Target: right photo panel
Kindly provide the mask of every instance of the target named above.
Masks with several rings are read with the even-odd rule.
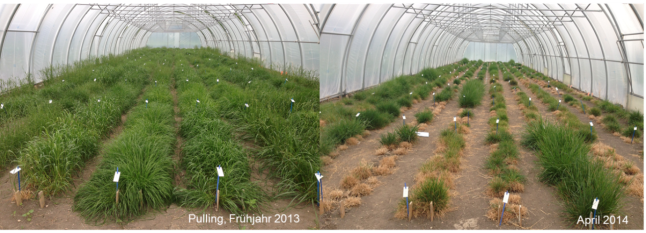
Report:
[[[503,3],[323,4],[318,12],[320,37],[320,151],[322,166],[319,175],[318,205],[321,229],[376,230],[423,229],[458,230],[509,230],[644,229],[644,117],[644,50],[643,3],[554,3]]]

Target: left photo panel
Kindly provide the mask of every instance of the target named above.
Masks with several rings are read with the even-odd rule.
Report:
[[[0,229],[66,230],[71,229],[151,229],[156,230],[199,229],[319,229],[319,200],[322,188],[320,170],[322,165],[319,148],[319,5],[300,4],[0,4]]]

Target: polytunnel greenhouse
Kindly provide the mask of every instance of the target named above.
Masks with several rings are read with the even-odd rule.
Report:
[[[307,4],[78,4],[0,4],[0,180],[0,229],[309,229],[314,227],[322,186],[316,175],[320,170],[318,118],[319,94],[318,68],[319,54],[318,6]]]
[[[583,92],[591,92],[594,96],[643,112],[643,69],[643,4],[637,4],[391,4],[365,4],[361,5],[326,5],[321,11],[321,100],[372,87],[398,76],[414,74],[427,67],[436,67],[452,63],[462,59],[505,62],[512,59],[541,73]]]
[[[324,4],[320,12],[320,150],[325,187],[322,201],[329,210],[321,224],[334,229],[417,229],[448,230],[497,229],[518,230],[543,229],[644,229],[644,149],[644,45],[644,4],[616,3],[567,3],[553,2],[529,4],[492,3]]]

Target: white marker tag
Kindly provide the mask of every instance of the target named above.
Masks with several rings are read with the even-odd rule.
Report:
[[[62,80],[62,82],[65,82],[65,80]]]
[[[428,82],[425,83],[428,84]]]
[[[372,93],[373,96],[375,93]]]
[[[593,202],[592,209],[597,210],[599,202],[599,200],[595,198],[595,200]]]
[[[294,103],[295,102],[294,99],[291,99],[291,102]]]
[[[635,132],[637,129],[637,127],[634,127]],[[1,108],[0,107],[0,109],[1,109]]]
[[[247,82],[250,84],[251,82],[252,81]]]
[[[3,109],[4,105],[5,104],[0,104],[0,109]]]
[[[503,203],[508,203],[509,195],[509,194],[507,191],[504,195],[503,199]]]
[[[219,83],[219,79],[215,80]]]
[[[499,123],[499,119],[498,120],[497,118],[496,123]]]
[[[120,176],[120,172],[115,172],[114,179],[113,177],[113,182],[119,182]]]
[[[590,126],[593,126],[592,120],[590,123]]]
[[[94,82],[96,82],[96,78],[95,77]]]
[[[408,187],[404,187],[403,192],[403,197],[408,197]]]
[[[17,167],[9,172],[12,174],[15,174],[21,170],[21,168]]]
[[[435,95],[435,93],[432,94]]]
[[[186,79],[186,83],[187,82],[190,80]]]
[[[145,103],[148,103],[148,100],[146,98]]]
[[[195,101],[198,103],[200,103],[199,99]]]
[[[245,106],[248,108],[250,106],[246,103],[245,102]]]
[[[357,112],[356,117],[359,117],[360,113],[358,113]]]
[[[558,87],[556,87],[557,92],[558,91]]]
[[[217,167],[217,172],[219,177],[223,177],[224,175],[224,173],[222,167]]]
[[[455,116],[453,119],[454,123],[455,122],[457,118]]]
[[[288,81],[287,77],[286,80],[287,81]]]
[[[410,92],[410,94],[411,96],[413,92]]]
[[[429,133],[430,132],[416,132],[417,135],[421,137],[428,137],[430,136]]]
[[[559,98],[559,103],[561,103],[561,100]]]
[[[323,178],[323,176],[319,173],[315,173],[315,176],[320,183],[321,178]]]
[[[96,101],[101,102],[101,100],[99,99]]]
[[[403,117],[404,121],[406,118],[404,114]]]
[[[52,100],[49,100],[50,105],[52,102]]]
[[[531,101],[531,97],[530,96],[529,101]]]
[[[254,68],[251,68],[252,72]]]

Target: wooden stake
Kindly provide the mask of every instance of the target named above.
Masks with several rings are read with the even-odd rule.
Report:
[[[45,197],[43,191],[41,191],[38,193],[39,199],[40,208],[44,208],[45,206]]]
[[[118,204],[119,198],[119,192],[117,189],[116,194],[116,204]]]
[[[519,219],[519,226],[522,227],[522,219],[521,215],[522,215],[521,209],[522,205],[519,205],[519,213],[518,211]]]
[[[320,197],[319,207],[320,211],[320,212],[321,217],[324,213],[323,203],[323,199],[324,198]]]
[[[140,199],[140,206],[143,210],[144,203],[143,199],[143,195],[142,190],[139,191]]]
[[[345,214],[345,210],[344,207],[345,209],[344,205],[344,201],[340,203],[340,208],[339,210],[341,218],[344,218]]]
[[[17,206],[21,206],[22,202],[21,192],[20,191],[16,191],[15,193],[14,191],[14,196]]]
[[[500,206],[498,206],[497,217],[498,215],[498,222],[502,221],[501,220]]]
[[[413,210],[412,212],[413,207],[412,204],[413,202],[411,201],[409,205],[409,222],[410,222],[412,218],[412,214]]]
[[[431,200],[430,205],[430,209],[431,221],[435,220],[434,219],[434,212],[433,203]]]
[[[590,218],[592,221],[589,227],[590,230],[592,230],[592,228],[593,224],[592,224],[594,220],[593,218],[593,214],[594,213],[590,212]]]
[[[216,201],[216,211],[219,211],[219,190],[217,190],[216,193],[216,198],[217,196]]]
[[[611,222],[610,225],[610,230],[614,230],[614,223],[611,223],[614,221],[609,221]],[[614,219],[614,214],[611,214],[610,217],[612,219]]]

